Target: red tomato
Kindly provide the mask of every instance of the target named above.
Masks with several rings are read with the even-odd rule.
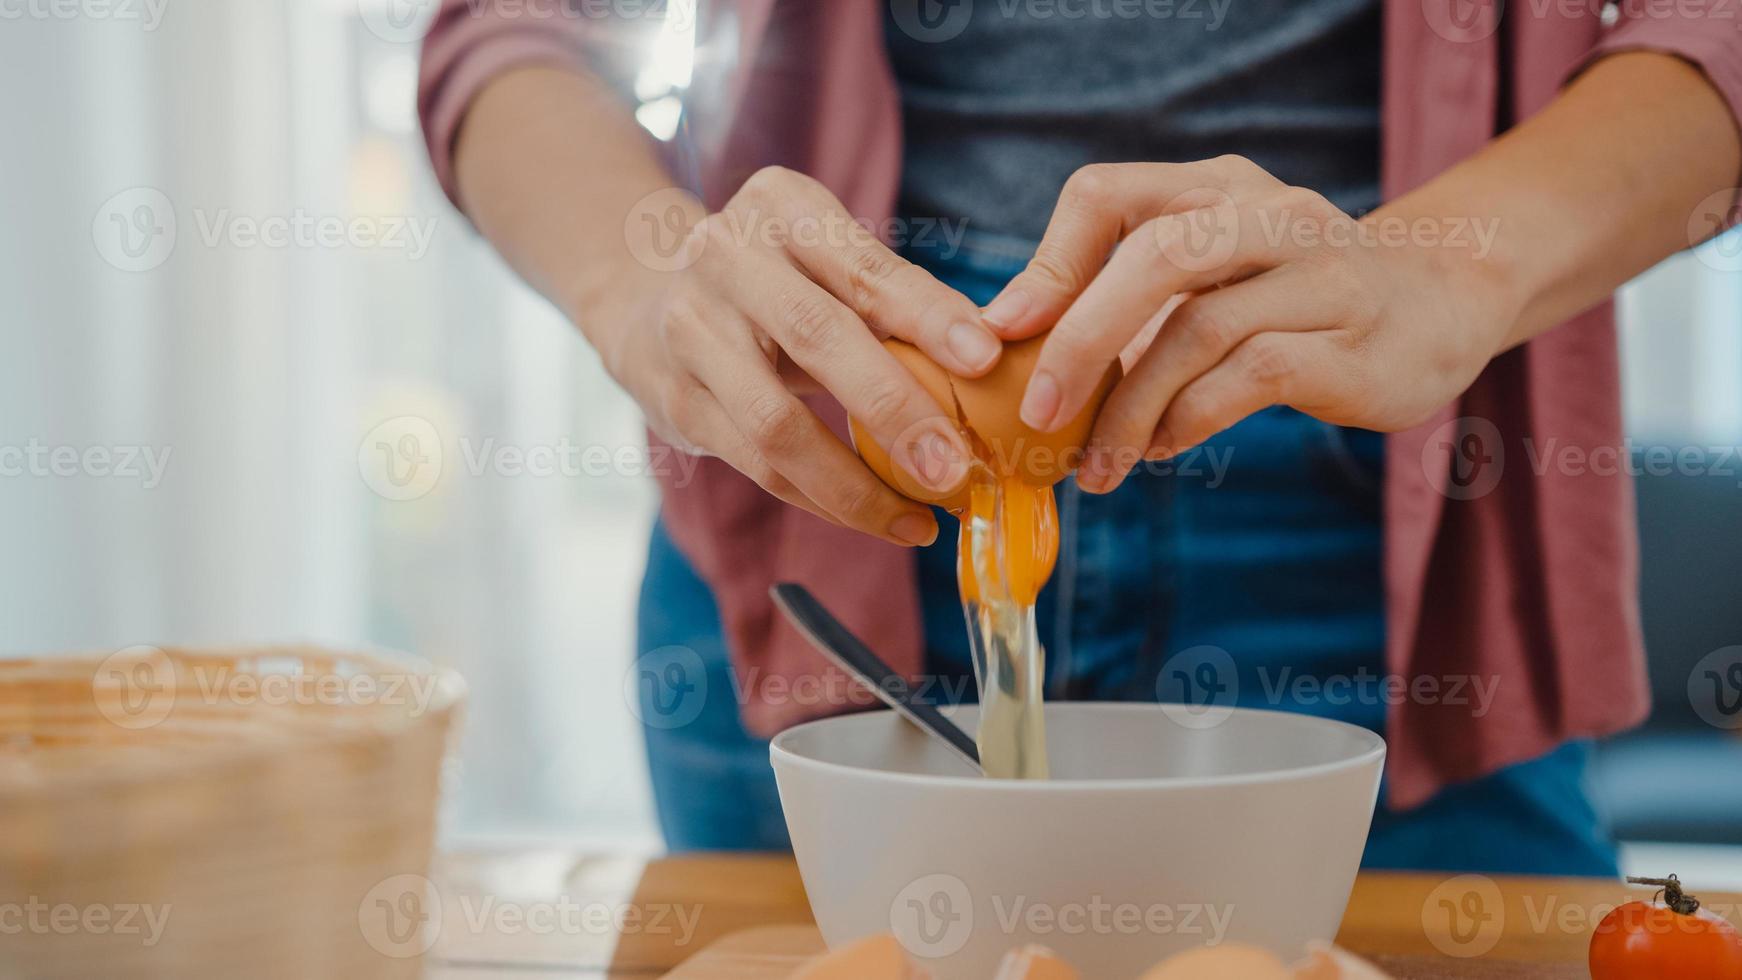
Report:
[[[1679,883],[1673,876],[1667,879],[1628,879],[1634,883],[1658,885],[1664,889],[1663,902],[1632,901],[1616,908],[1598,924],[1590,946],[1589,965],[1594,980],[1667,980],[1671,978],[1698,978],[1702,980],[1742,980],[1742,932],[1723,918],[1697,906],[1699,902],[1681,892]]]

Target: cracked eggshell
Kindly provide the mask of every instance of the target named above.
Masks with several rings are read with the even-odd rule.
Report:
[[[854,448],[872,471],[887,485],[911,499],[944,507],[952,512],[965,509],[969,501],[968,489],[965,484],[954,492],[941,494],[926,487],[904,469],[894,464],[888,451],[876,442],[856,418],[849,418],[849,426]],[[916,378],[937,403],[945,417],[960,428],[952,386],[952,379],[948,372],[914,346],[892,338],[883,342],[883,346]]]
[[[1307,958],[1295,966],[1295,980],[1391,980],[1388,976],[1371,964],[1335,947],[1324,944],[1315,944],[1309,951]]]
[[[975,435],[992,457],[987,461],[1001,476],[1016,476],[1034,487],[1052,486],[1078,468],[1095,418],[1103,402],[1122,374],[1117,360],[1108,367],[1086,405],[1070,423],[1054,433],[1040,433],[1020,421],[1020,404],[1038,360],[1046,334],[1024,340],[1007,343],[996,366],[981,378],[954,377],[911,344],[891,338],[883,344],[918,379],[948,413],[960,412],[957,422]],[[903,470],[892,465],[889,455],[854,421],[850,422],[855,446],[872,470],[891,487],[914,499],[960,511],[969,503],[966,486],[952,494],[939,494],[925,488]]]
[[[1078,468],[1096,416],[1122,371],[1117,360],[1107,368],[1083,409],[1064,427],[1053,433],[1041,433],[1021,422],[1019,406],[1037,364],[1046,335],[1006,344],[998,362],[986,376],[974,379],[952,378],[954,390],[965,421],[992,453],[996,471],[1003,476],[1016,476],[1035,487],[1053,486]]]

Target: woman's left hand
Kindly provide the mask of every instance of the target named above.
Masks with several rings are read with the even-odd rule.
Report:
[[[1405,219],[1381,211],[1357,221],[1314,192],[1284,184],[1245,158],[1226,157],[1194,164],[1109,164],[1083,168],[1068,181],[1035,258],[985,310],[985,320],[1007,340],[1051,330],[1022,403],[1022,420],[1038,430],[1050,432],[1078,414],[1108,363],[1123,355],[1127,371],[1098,414],[1079,481],[1091,492],[1111,491],[1143,459],[1168,459],[1269,405],[1286,405],[1336,424],[1394,432],[1420,423],[1467,388],[1504,343],[1519,306],[1487,252],[1495,226],[1474,215]]]

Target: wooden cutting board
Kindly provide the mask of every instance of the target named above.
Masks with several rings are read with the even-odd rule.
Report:
[[[732,934],[707,948],[673,972],[667,974],[665,980],[786,980],[804,961],[824,950],[822,939],[813,926],[777,926],[745,930]],[[1588,971],[1582,966],[1529,963],[1459,960],[1447,957],[1381,956],[1373,958],[1375,964],[1387,970],[1397,980],[1588,980]]]

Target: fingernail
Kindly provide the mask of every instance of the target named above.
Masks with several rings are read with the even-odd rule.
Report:
[[[975,371],[985,370],[997,358],[1002,346],[996,338],[979,327],[968,323],[956,323],[949,328],[946,337],[947,346],[963,367]]]
[[[893,538],[914,546],[925,546],[931,544],[936,538],[938,531],[935,521],[927,514],[920,512],[908,512],[893,520],[888,531]]]
[[[1078,484],[1086,491],[1099,494],[1105,488],[1111,469],[1106,451],[1102,448],[1098,447],[1091,451],[1078,475]]]
[[[1028,426],[1042,432],[1050,431],[1049,426],[1060,407],[1061,397],[1059,386],[1049,371],[1036,371],[1029,381],[1020,412],[1021,419]]]
[[[1028,310],[1032,303],[1031,297],[1023,288],[1006,289],[991,302],[981,314],[986,322],[999,329],[1008,329],[1014,326]]]
[[[966,446],[945,423],[939,422],[937,427],[921,431],[913,440],[904,440],[899,449],[902,457],[900,464],[926,488],[939,492],[951,491],[966,479],[968,470],[968,452]]]

